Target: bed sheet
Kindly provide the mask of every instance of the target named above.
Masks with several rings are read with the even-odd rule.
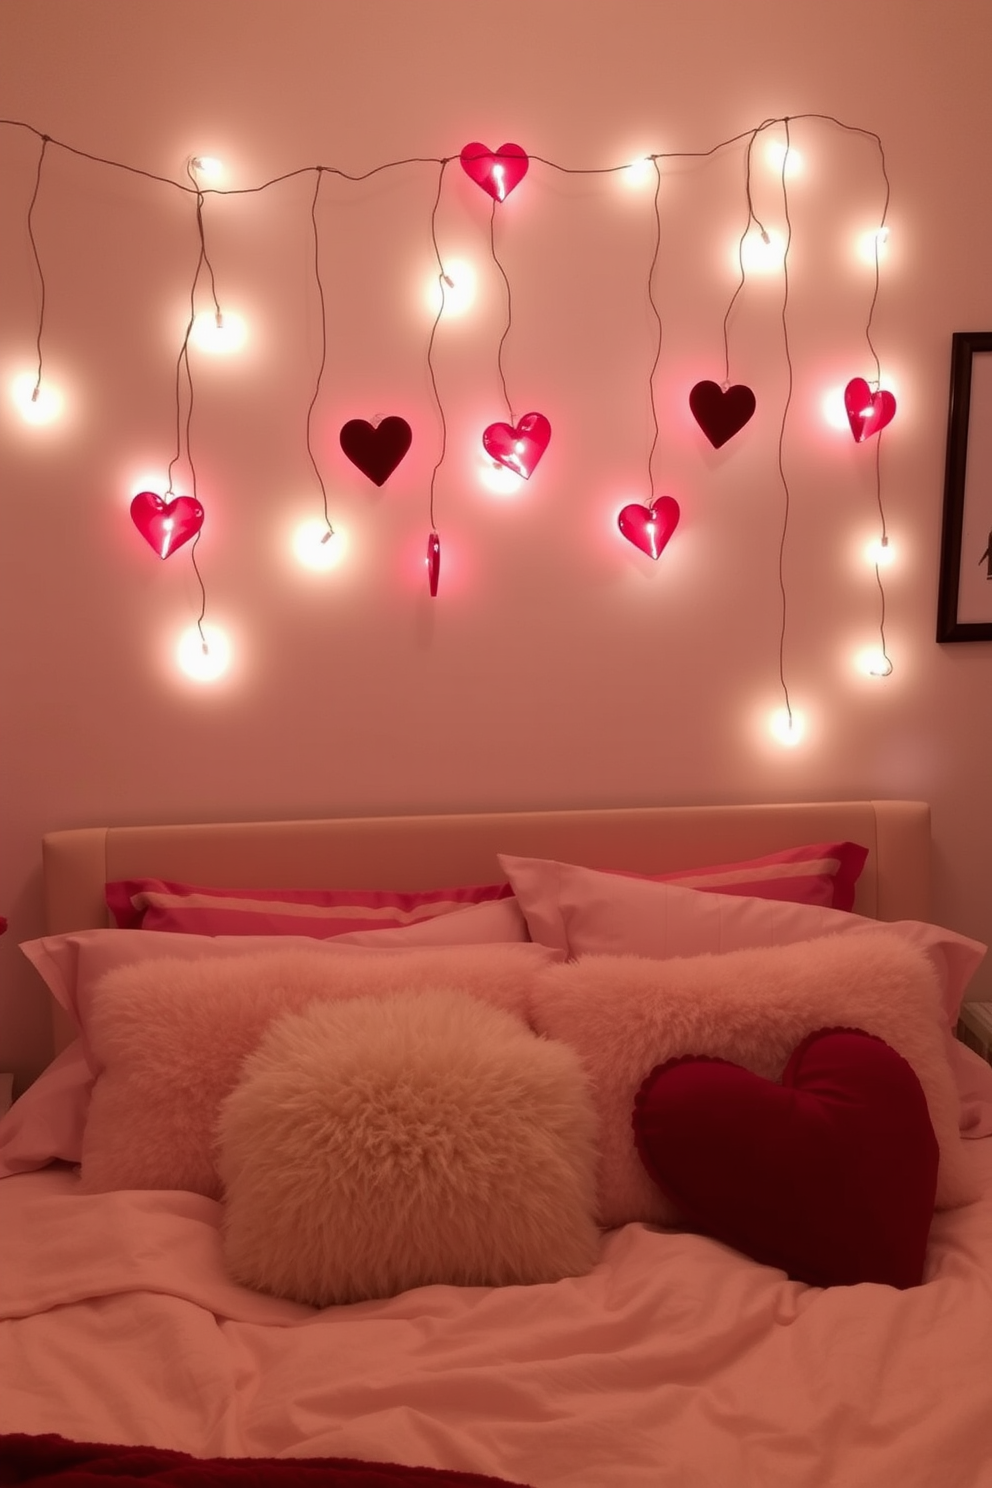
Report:
[[[253,1293],[228,1281],[222,1266],[218,1203],[181,1191],[79,1195],[74,1170],[62,1166],[0,1181],[0,1432],[58,1433],[74,1439],[172,1447],[203,1456],[340,1456],[488,1473],[545,1488],[844,1488],[991,1488],[992,1476],[992,1138],[968,1143],[968,1158],[984,1172],[984,1200],[934,1218],[925,1285],[905,1292],[874,1285],[823,1290],[795,1283],[709,1239],[632,1224],[604,1236],[601,1260],[590,1275],[549,1285],[494,1289],[429,1286],[390,1299],[318,1311]]]

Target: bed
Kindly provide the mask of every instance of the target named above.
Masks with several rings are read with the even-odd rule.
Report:
[[[495,1481],[537,1488],[879,1488],[986,1488],[992,1476],[992,1072],[951,1033],[983,946],[929,922],[930,816],[924,802],[850,801],[70,830],[43,839],[47,935],[23,948],[53,994],[54,1062],[0,1122],[0,1482],[170,1480],[383,1485]]]

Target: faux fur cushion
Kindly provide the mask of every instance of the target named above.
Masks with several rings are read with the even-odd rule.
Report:
[[[211,1149],[219,1104],[235,1085],[243,1059],[255,1049],[272,1020],[314,1002],[405,993],[446,984],[517,1014],[523,1027],[531,982],[538,969],[555,959],[554,953],[531,945],[468,946],[388,951],[335,948],[334,942],[312,942],[310,948],[218,954],[217,944],[204,937],[177,937],[187,946],[198,941],[204,953],[196,958],[152,956],[135,965],[122,965],[87,984],[79,1005],[84,1047],[96,1076],[82,1142],[81,1187],[85,1193],[122,1189],[186,1189],[216,1198],[221,1194]],[[129,932],[140,940],[160,940],[150,932]]]
[[[829,936],[795,944],[660,961],[628,956],[590,956],[542,971],[534,992],[532,1020],[538,1030],[575,1048],[589,1073],[600,1119],[599,1220],[610,1227],[637,1220],[677,1226],[680,1214],[649,1178],[635,1152],[630,1119],[638,1087],[654,1066],[683,1055],[707,1055],[729,1060],[767,1079],[779,1080],[796,1045],[813,1030],[838,1025],[858,1027],[881,1038],[908,1061],[921,1082],[940,1150],[937,1205],[943,1209],[972,1201],[978,1194],[958,1133],[958,1094],[945,1052],[939,980],[927,955],[896,934],[881,928],[855,936]]]
[[[220,1111],[218,1165],[225,1186],[224,1255],[234,1279],[257,1289],[320,1306],[386,1296],[431,1283],[485,1286],[548,1282],[589,1271],[597,1258],[599,1235],[595,1222],[595,1112],[578,1056],[566,1046],[538,1038],[515,1017],[457,992],[440,990],[414,995],[313,1004],[301,1013],[282,1017],[272,1025]]]

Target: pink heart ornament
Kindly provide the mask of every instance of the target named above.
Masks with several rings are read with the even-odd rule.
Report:
[[[532,412],[520,418],[515,425],[504,423],[494,423],[484,430],[482,438],[483,446],[491,458],[526,479],[532,474],[548,445],[551,435],[551,424],[543,414]]]
[[[891,392],[880,389],[873,394],[864,378],[854,378],[845,387],[844,401],[848,419],[854,439],[859,443],[880,432],[893,418],[896,410],[896,400]]]
[[[504,143],[494,152],[481,142],[473,142],[466,145],[460,153],[460,163],[470,178],[498,202],[503,201],[522,179],[528,170],[529,160],[522,148],[512,143]]]
[[[181,495],[169,501],[153,492],[145,491],[135,496],[130,505],[130,515],[137,529],[162,560],[200,532],[204,518],[204,509],[197,499]]]
[[[655,499],[650,505],[630,504],[621,509],[618,519],[619,530],[626,539],[652,559],[657,560],[677,527],[680,517],[680,507],[673,497],[665,495]]]

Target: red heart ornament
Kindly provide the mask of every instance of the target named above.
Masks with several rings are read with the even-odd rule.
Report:
[[[130,505],[130,515],[139,532],[163,560],[200,531],[204,518],[204,509],[197,499],[181,495],[169,501],[153,492],[145,491],[135,496]]]
[[[482,187],[496,201],[503,201],[526,174],[529,164],[528,156],[517,144],[505,143],[494,152],[480,142],[473,142],[466,145],[460,153],[460,160],[463,168],[472,180]]]
[[[623,536],[652,559],[658,559],[678,525],[681,511],[676,500],[668,495],[656,499],[648,506],[633,504],[625,506],[619,514],[618,525]]]
[[[547,418],[540,413],[532,412],[520,418],[515,425],[504,423],[494,423],[484,430],[482,440],[485,449],[492,459],[505,466],[524,478],[529,478],[547,448],[551,435],[551,427]]]
[[[429,582],[429,590],[431,597],[437,597],[441,558],[439,536],[436,531],[431,531],[428,539],[426,560]]]
[[[921,1084],[910,1064],[879,1038],[856,1029],[821,1029],[807,1036],[791,1055],[779,1085],[726,1060],[692,1055],[671,1060],[652,1070],[637,1094],[632,1121],[637,1151],[653,1180],[697,1227],[765,1264],[782,1268],[794,1279],[821,1286],[876,1282],[902,1288],[920,1285],[936,1190],[939,1151]]]
[[[388,416],[376,424],[360,419],[349,420],[341,429],[339,437],[342,450],[350,461],[364,474],[378,486],[382,486],[404,457],[412,443],[412,431],[407,421],[399,416]]]
[[[893,418],[896,410],[896,400],[891,392],[880,389],[873,394],[864,378],[854,378],[846,385],[844,396],[845,407],[852,433],[856,442],[863,442],[869,437],[880,432]]]
[[[734,385],[724,388],[712,381],[701,381],[694,385],[689,394],[689,405],[695,419],[712,445],[719,449],[751,419],[757,403],[753,391],[745,385]]]

